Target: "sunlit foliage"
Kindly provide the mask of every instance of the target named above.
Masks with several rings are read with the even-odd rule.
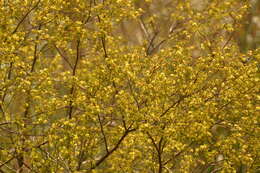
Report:
[[[176,172],[186,173],[235,172],[259,172],[259,152],[260,148],[259,117],[259,67],[260,49],[241,52],[237,42],[237,31],[241,29],[251,7],[249,2],[238,0],[61,0],[0,0],[0,172],[57,172],[129,173]]]

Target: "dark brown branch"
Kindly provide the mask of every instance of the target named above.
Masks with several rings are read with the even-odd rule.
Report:
[[[147,134],[149,138],[152,142],[152,143],[154,146],[157,152],[159,152],[159,148],[157,146],[155,141],[152,136],[151,136],[149,132],[147,132]]]
[[[73,70],[73,76],[75,76],[78,64],[80,57],[80,49],[79,51],[80,47],[80,40],[77,41],[76,54],[76,60]]]
[[[140,22],[141,28],[143,31],[145,35],[149,41],[149,42],[147,47],[146,50],[146,56],[151,55],[158,52],[160,49],[163,43],[165,43],[169,38],[173,31],[179,28],[183,23],[188,22],[186,21],[182,22],[178,22],[174,25],[171,26],[168,32],[168,34],[167,38],[164,39],[157,44],[154,43],[157,36],[158,36],[159,32],[157,31],[156,30],[153,36],[150,40],[149,39],[149,38],[148,29],[146,27],[144,22],[142,18],[140,18]]]
[[[12,68],[13,66],[13,62],[11,62],[10,65],[7,77],[7,79],[11,79]]]
[[[150,140],[151,138],[152,143],[155,148],[157,152],[158,162],[158,173],[162,173],[163,169],[162,156],[164,145],[162,145],[163,139],[163,137],[161,137],[159,142],[158,145],[156,143],[154,139],[150,134],[148,131],[147,134],[149,138]]]
[[[39,35],[37,35],[36,40],[36,42],[34,48],[34,55],[33,62],[31,68],[31,73],[34,71],[35,65],[38,57],[37,54],[38,45],[37,42],[39,39]],[[38,30],[42,29],[41,28],[41,25],[39,25]]]
[[[160,152],[156,154],[158,154],[158,165],[159,163],[158,173],[162,173],[163,169],[162,156],[163,148],[162,144],[163,140],[163,137],[161,137],[159,142],[158,147]]]
[[[0,169],[2,167],[17,157],[14,156],[12,157],[11,158],[0,165]],[[20,162],[21,160],[20,165],[24,165],[29,169],[32,171],[32,169],[25,163],[23,162],[25,161],[21,161],[24,159],[20,158]],[[43,143],[36,146],[35,147],[35,148],[39,148],[43,145],[47,144],[49,142],[47,141]],[[17,158],[19,158],[18,156]]]
[[[230,42],[234,36],[235,32],[233,31],[230,35],[228,39],[224,45],[223,44],[222,50],[226,49],[225,48]]]
[[[104,50],[104,57],[107,58],[108,56],[106,48],[106,45],[105,36],[102,36],[101,40],[102,44],[103,52]]]
[[[160,49],[162,45],[166,40],[167,39],[165,39],[161,41],[151,50],[150,55],[151,55],[158,52]]]
[[[31,72],[35,71],[34,70],[37,58],[37,52],[38,44],[36,43],[34,47],[34,57],[33,62],[31,68]]]
[[[104,52],[104,57],[107,58],[108,56],[106,48],[106,41],[105,36],[104,34],[101,38],[102,48]],[[101,23],[101,19],[99,15],[97,15],[98,21],[100,23]],[[95,4],[95,1],[94,2]]]
[[[128,134],[136,130],[137,129],[129,129],[132,127],[130,126],[124,133],[119,140],[115,146],[110,150],[93,165],[90,169],[92,170],[96,168],[97,167],[107,159],[112,153],[118,149],[120,145]]]
[[[80,49],[79,51],[80,47],[80,40],[77,40],[76,55],[76,59],[73,69],[72,76],[75,76],[76,74],[76,72],[78,65],[80,57]],[[68,116],[70,120],[72,117],[73,106],[72,103],[73,105],[72,97],[69,104]],[[73,94],[75,89],[75,85],[73,83],[72,85],[72,88],[71,88],[70,92],[71,98]]]
[[[44,145],[49,143],[49,141],[46,141],[36,146],[35,147],[35,148],[39,148]]]
[[[161,117],[162,117],[167,114],[170,110],[181,102],[185,97],[186,96],[181,96],[178,100],[168,107],[160,116]]]
[[[89,19],[90,21],[91,16],[92,2],[92,0],[90,0],[89,8],[88,17],[84,23],[84,24],[88,23]]]
[[[15,159],[15,156],[12,157],[0,165],[0,168],[7,164],[14,159]]]
[[[154,42],[159,33],[160,32],[155,32],[153,36],[149,42],[148,46],[146,50],[146,55],[151,55],[154,49]]]
[[[102,133],[105,145],[106,152],[108,153],[110,151],[108,149],[108,145],[105,133],[104,132],[103,125],[100,118],[100,116],[98,113],[98,120],[100,125],[101,133]]]
[[[32,172],[37,172],[33,170],[32,169],[27,163],[23,162],[23,165],[27,168]]]
[[[16,33],[20,26],[26,18],[33,10],[37,8],[41,0],[38,0],[38,1],[33,8],[30,9],[23,17],[19,22],[16,27],[12,33],[12,34]]]
[[[191,142],[190,144],[186,146],[183,150],[181,150],[175,154],[174,154],[173,158],[171,158],[164,163],[162,164],[164,165],[168,164],[168,163],[179,156],[187,150],[190,146],[194,144],[194,142]]]
[[[192,93],[185,95],[181,95],[178,100],[168,107],[159,117],[163,117],[165,115],[173,108],[177,105],[181,103],[181,101],[185,100],[184,99],[189,97],[193,95],[194,94],[199,93],[199,92],[204,90],[206,86],[206,85],[204,86],[196,91],[195,91]],[[196,79],[193,81],[196,82]],[[172,95],[174,95],[173,93]]]

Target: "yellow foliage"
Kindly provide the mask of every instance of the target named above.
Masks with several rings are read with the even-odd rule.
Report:
[[[0,156],[0,172],[87,172],[106,173],[195,172],[259,172],[259,152],[260,148],[259,137],[259,71],[260,49],[255,49],[241,54],[234,34],[241,26],[241,22],[249,12],[249,2],[234,0],[214,0],[210,1],[198,0],[145,0],[80,0],[74,1],[54,0],[17,0],[7,1],[1,0],[0,5]]]

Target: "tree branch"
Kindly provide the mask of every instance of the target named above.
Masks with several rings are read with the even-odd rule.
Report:
[[[100,118],[100,116],[98,113],[98,120],[100,125],[102,136],[103,134],[104,144],[105,142],[105,147],[107,154],[109,152],[108,147],[108,145],[105,133],[104,132],[103,126]]]
[[[168,107],[159,117],[162,117],[167,114],[170,110],[181,102],[185,97],[186,96],[181,96],[178,100]]]
[[[120,145],[128,134],[136,130],[137,129],[129,129],[132,127],[130,126],[124,133],[119,140],[115,146],[102,157],[90,168],[92,170],[96,168],[97,167],[107,159],[112,153],[118,149]]]
[[[19,22],[16,27],[12,33],[12,34],[16,33],[20,26],[26,18],[33,10],[37,8],[41,0],[38,0],[38,1],[33,8],[30,9],[23,17]]]
[[[80,49],[79,51],[80,45],[80,39],[77,40],[76,55],[76,61],[73,68],[72,76],[75,76],[76,74],[76,72],[78,64],[80,57]],[[73,104],[72,106],[73,102],[72,99],[71,99],[69,105],[68,116],[70,120],[72,118]],[[72,85],[72,89],[71,87],[70,94],[72,98],[72,96],[73,94],[75,89],[75,85],[73,83]]]
[[[62,53],[60,49],[54,44],[54,48],[56,49],[59,54],[65,61],[67,63],[72,70],[73,68],[73,67],[66,56]]]
[[[148,131],[147,134],[149,138],[150,140],[151,138],[152,143],[155,148],[157,152],[158,162],[158,173],[162,173],[163,169],[162,156],[163,149],[164,145],[162,145],[163,139],[163,137],[161,137],[159,142],[158,145],[156,143],[154,139],[150,134]]]
[[[0,165],[0,169],[2,167],[14,159],[15,159],[15,156],[12,157]]]

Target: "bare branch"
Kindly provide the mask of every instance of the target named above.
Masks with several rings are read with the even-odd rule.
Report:
[[[154,44],[154,42],[159,33],[160,32],[155,32],[153,36],[150,40],[148,46],[146,50],[146,55],[151,55],[155,47]]]
[[[142,30],[143,30],[144,33],[147,40],[149,39],[149,36],[147,28],[145,25],[145,24],[142,18],[140,18],[139,22]]]

